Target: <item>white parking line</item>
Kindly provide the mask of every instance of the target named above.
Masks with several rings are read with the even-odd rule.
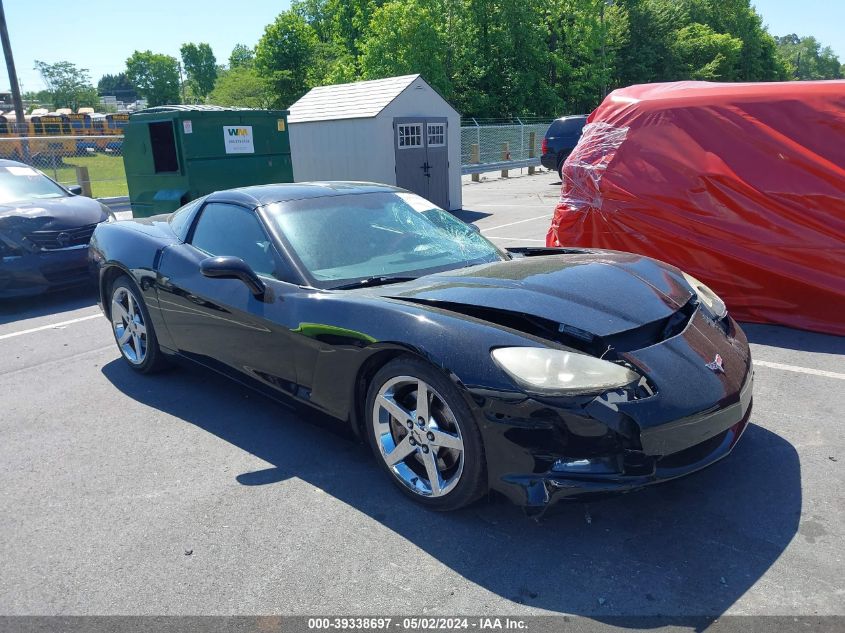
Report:
[[[805,374],[845,380],[845,373],[839,373],[822,370],[765,361],[754,360],[753,362],[754,366],[764,367]]]
[[[483,233],[497,229],[542,219],[546,219],[551,220],[553,213],[549,212],[544,215],[513,222],[495,226],[491,227],[482,228],[481,231]]]
[[[97,318],[104,318],[100,312],[96,314],[90,315],[57,323],[47,325],[20,331],[0,335],[0,340],[2,340],[24,335],[46,330],[60,328],[77,323]]]

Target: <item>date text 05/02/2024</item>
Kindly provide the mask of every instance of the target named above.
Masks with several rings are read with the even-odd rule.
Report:
[[[406,631],[429,630],[435,631],[464,630],[490,631],[503,630],[513,630],[528,631],[527,622],[518,618],[485,617],[406,617],[402,618],[392,617],[317,617],[308,619],[308,630],[317,630],[380,631]]]

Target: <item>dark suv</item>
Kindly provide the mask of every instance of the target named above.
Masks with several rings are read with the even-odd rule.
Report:
[[[563,116],[553,121],[546,133],[542,145],[541,164],[549,170],[557,171],[560,176],[561,167],[566,158],[577,144],[587,119],[587,115]]]

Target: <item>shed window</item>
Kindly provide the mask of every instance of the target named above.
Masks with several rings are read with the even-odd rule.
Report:
[[[427,126],[427,144],[431,147],[438,147],[445,146],[445,123],[429,123]]]
[[[172,121],[164,121],[149,123],[149,130],[155,173],[177,172],[179,168]]]
[[[422,147],[422,123],[413,123],[411,124],[402,124],[398,125],[398,146],[400,149],[416,147]]]

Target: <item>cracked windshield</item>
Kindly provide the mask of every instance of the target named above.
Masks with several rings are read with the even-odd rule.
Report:
[[[417,195],[400,192],[349,195],[304,200],[271,213],[271,218],[317,285],[331,286],[338,282],[382,276],[416,276],[441,270],[448,270],[506,259],[506,255],[472,228]]]

